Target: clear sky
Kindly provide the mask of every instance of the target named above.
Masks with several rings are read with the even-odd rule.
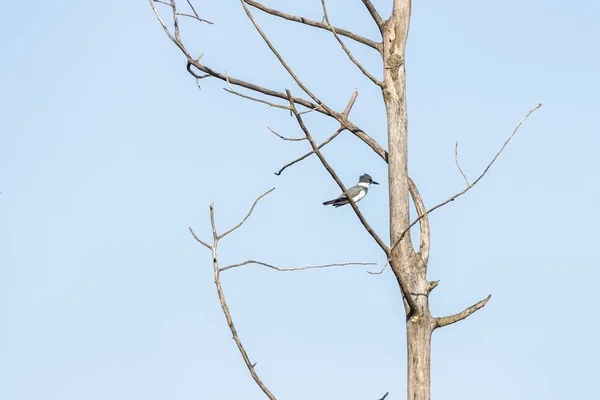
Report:
[[[208,204],[215,202],[218,229],[227,229],[243,216],[256,196],[273,186],[278,188],[261,203],[248,223],[221,244],[222,264],[257,259],[283,267],[350,261],[385,262],[384,256],[349,208],[325,208],[320,203],[339,194],[339,189],[314,157],[276,177],[273,172],[308,149],[307,142],[283,142],[266,129],[267,124],[288,136],[302,135],[289,114],[227,94],[221,81],[204,81],[200,91],[186,71],[184,58],[163,33],[146,0],[105,2],[4,2],[0,36],[0,398],[4,400],[263,399],[235,348],[216,296],[209,253],[189,236],[188,225],[209,240]],[[596,390],[598,347],[598,262],[594,255],[600,221],[598,177],[600,62],[598,50],[600,6],[591,1],[509,0],[504,2],[415,0],[407,55],[410,143],[409,169],[428,207],[462,189],[464,183],[454,164],[454,142],[459,141],[461,165],[470,178],[478,175],[523,115],[540,101],[545,106],[530,117],[485,179],[467,195],[431,215],[432,239],[429,279],[442,281],[430,298],[434,315],[452,314],[492,293],[488,306],[464,322],[433,333],[432,394],[435,399],[478,400],[592,398]],[[405,341],[402,304],[394,274],[368,275],[364,266],[281,274],[255,265],[223,273],[223,283],[239,333],[262,378],[279,399],[377,399],[389,390],[389,400],[405,398]],[[355,87],[360,93],[351,118],[382,144],[387,144],[381,96],[351,64],[330,33],[283,22],[256,12],[256,17],[281,52],[315,93],[341,111]],[[279,90],[289,88],[299,93],[246,18],[238,1],[195,1],[198,11],[215,26],[181,22],[184,40],[208,65]],[[381,237],[388,237],[386,165],[357,139],[345,133],[325,149],[326,156],[348,186],[366,171],[381,182],[359,206]],[[331,22],[378,40],[378,33],[361,1],[329,0]],[[272,0],[267,4],[320,21],[320,1],[293,2]],[[358,58],[379,77],[382,65],[373,51],[348,42]],[[337,128],[332,122],[310,114],[306,119],[316,138],[324,139]],[[374,1],[386,16],[392,0]]]

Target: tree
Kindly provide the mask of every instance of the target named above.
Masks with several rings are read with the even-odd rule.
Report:
[[[439,282],[426,279],[430,245],[430,232],[428,214],[455,200],[473,188],[486,174],[523,123],[541,104],[530,110],[514,129],[496,154],[478,177],[470,182],[462,170],[458,160],[458,144],[455,148],[455,162],[466,183],[464,189],[427,210],[415,184],[409,177],[407,164],[408,142],[406,95],[405,54],[411,11],[411,0],[394,0],[391,16],[385,20],[369,0],[361,0],[381,33],[381,41],[377,42],[348,30],[333,26],[330,22],[325,1],[321,0],[323,21],[316,21],[279,11],[252,0],[239,0],[250,21],[273,54],[306,97],[294,94],[289,89],[275,90],[233,77],[201,63],[202,55],[195,57],[189,52],[180,35],[179,18],[191,18],[200,23],[213,23],[200,17],[191,2],[187,0],[189,11],[181,12],[176,1],[149,0],[151,7],[168,37],[179,48],[186,58],[188,71],[198,82],[206,78],[215,78],[226,83],[230,93],[277,108],[289,111],[304,134],[304,138],[290,139],[273,132],[284,140],[308,140],[312,150],[282,168],[278,173],[314,154],[345,195],[350,198],[345,186],[322,154],[321,148],[331,142],[342,132],[347,130],[360,139],[388,164],[390,240],[388,245],[372,228],[362,214],[354,201],[350,200],[350,205],[361,223],[384,253],[393,272],[403,297],[406,317],[408,388],[408,398],[412,400],[425,400],[430,398],[430,373],[431,337],[434,330],[461,321],[486,305],[490,296],[454,315],[439,317],[432,316],[429,309],[429,295]],[[298,76],[277,50],[254,18],[251,10],[257,10],[275,17],[302,24],[330,32],[351,61],[381,92],[386,109],[388,141],[386,150],[350,119],[350,113],[358,95],[355,90],[343,111],[336,111],[321,100]],[[196,240],[211,251],[216,285],[221,305],[234,339],[253,378],[268,398],[276,399],[259,377],[237,334],[220,282],[220,272],[252,263],[279,270],[287,270],[259,261],[250,260],[224,267],[219,266],[217,251],[218,242],[248,219],[259,200],[273,190],[273,188],[256,199],[246,217],[237,225],[221,234],[217,233],[214,217],[214,205],[209,206],[214,242],[208,244],[191,231]],[[336,120],[340,127],[329,138],[319,145],[314,139],[302,116],[311,111]],[[379,79],[361,64],[346,45],[344,40],[351,40],[374,49],[381,57],[383,68],[383,79]],[[168,25],[160,14],[156,3],[167,6],[173,22]],[[411,240],[411,228],[419,224],[419,246],[415,249]],[[414,220],[410,221],[409,206],[411,197],[418,215]],[[288,269],[296,270],[344,265],[338,263]]]

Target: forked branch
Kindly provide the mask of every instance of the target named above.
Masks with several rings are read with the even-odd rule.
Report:
[[[540,103],[526,114],[514,129],[510,135],[488,165],[475,181],[467,186],[465,189],[457,193],[448,199],[438,204],[430,209],[411,223],[402,233],[390,249],[392,251],[402,240],[410,229],[423,218],[437,209],[453,201],[467,192],[471,189],[484,177],[511,140],[528,117],[543,105]]]
[[[355,102],[358,95],[358,90],[355,89],[345,109],[342,114],[342,118],[348,118],[350,112]],[[280,176],[282,172],[289,167],[305,159],[314,153],[313,149],[300,157],[289,163],[285,165],[277,172],[274,174]],[[341,126],[327,139],[318,146],[318,149],[320,149],[337,137],[338,135],[346,129],[343,125],[339,125]],[[285,140],[293,140],[295,141],[306,140],[306,137],[300,138],[296,138],[292,139],[286,138],[276,133],[270,128],[269,128],[272,132],[281,138]]]
[[[186,69],[195,78],[197,83],[201,79],[212,77],[223,81],[231,85],[241,87],[268,96],[288,101],[287,94],[243,80],[231,76],[213,69],[205,65],[200,62],[200,57],[194,58],[188,51],[180,38],[176,38],[170,31],[157,9],[154,0],[149,0],[150,5],[156,17],[169,39],[180,49],[187,59]],[[294,97],[295,104],[306,108],[310,111],[315,111],[321,114],[329,116],[338,121],[343,127],[351,132],[365,143],[382,158],[387,161],[387,152],[371,137],[341,113],[335,111],[326,105],[313,102],[302,98]],[[279,105],[236,92],[234,94],[267,104],[275,107],[284,108]],[[259,3],[247,1],[244,2],[264,11],[264,9],[257,6]],[[338,29],[337,33],[342,34],[342,31]],[[284,60],[280,57],[280,61]]]
[[[219,300],[233,339],[237,346],[246,366],[255,382],[269,399],[276,400],[276,398],[262,381],[255,370],[256,363],[252,363],[246,350],[243,345],[233,321],[225,296],[221,283],[220,276],[221,272],[246,265],[251,264],[258,264],[274,270],[285,272],[290,271],[299,271],[313,269],[319,269],[331,267],[359,265],[373,265],[376,263],[356,263],[358,262],[328,264],[308,266],[292,268],[281,268],[261,261],[249,260],[239,263],[223,267],[219,266],[217,251],[218,242],[230,233],[241,227],[251,215],[256,205],[261,199],[274,190],[274,187],[255,199],[249,211],[241,221],[232,228],[222,234],[218,235],[215,220],[214,205],[210,204],[210,218],[213,240],[213,244],[210,245],[199,238],[193,230],[189,228],[190,231],[195,240],[211,251],[213,266],[214,280],[216,287]]]
[[[472,306],[467,308],[463,311],[457,314],[451,315],[452,316],[440,317],[436,318],[436,328],[440,328],[460,321],[465,319],[477,311],[485,306],[491,297],[489,294],[486,298],[480,301]]]
[[[377,234],[369,224],[361,213],[352,197],[349,194],[345,186],[332,168],[322,154],[304,122],[300,114],[295,107],[293,97],[290,91],[286,90],[292,111],[295,116],[300,127],[309,141],[314,152],[317,156],[326,170],[327,170],[348,200],[352,208],[362,224],[367,231],[381,248],[389,259],[391,253],[388,247]],[[407,287],[400,276],[397,276],[401,291],[408,305],[407,315],[411,315],[412,311],[417,309],[413,299],[407,289]]]

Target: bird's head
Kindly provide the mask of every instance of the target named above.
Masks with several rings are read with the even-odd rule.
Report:
[[[370,175],[369,175],[365,173],[359,177],[359,184],[362,184],[367,186],[371,184],[379,185],[379,183],[373,180]]]

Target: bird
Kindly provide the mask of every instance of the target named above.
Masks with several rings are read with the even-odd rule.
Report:
[[[371,184],[379,185],[379,183],[374,181],[371,176],[365,173],[359,177],[359,181],[358,184],[346,190],[352,198],[355,203],[359,201],[365,197]],[[341,194],[338,198],[321,203],[324,205],[332,205],[337,208],[350,203],[345,194]]]

